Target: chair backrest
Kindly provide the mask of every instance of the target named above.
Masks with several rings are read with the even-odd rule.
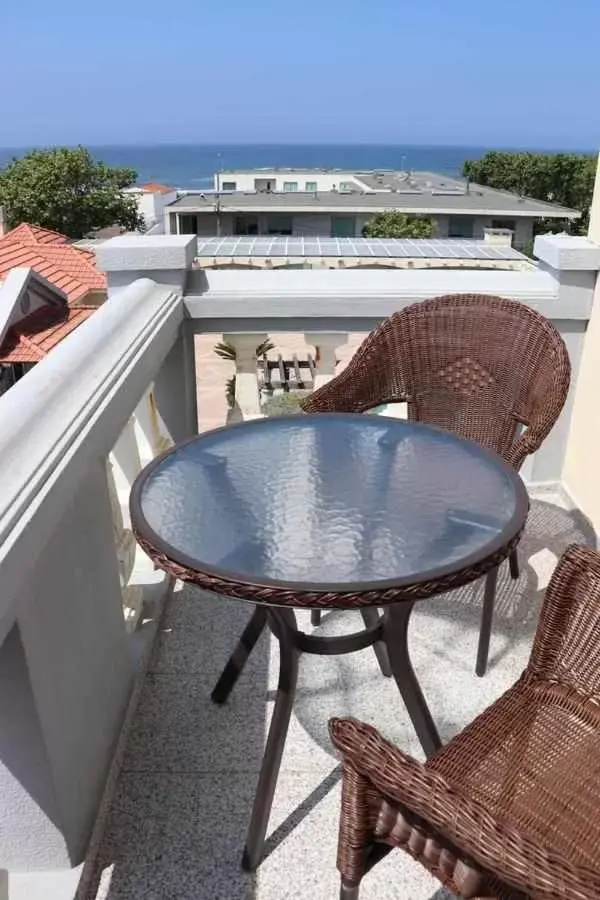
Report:
[[[522,303],[494,296],[464,294],[442,296],[411,305],[383,322],[365,340],[344,372],[321,390],[331,389],[329,408],[335,408],[336,385],[339,381],[341,408],[348,409],[343,394],[358,411],[382,403],[407,400],[410,418],[445,428],[507,456],[521,424],[543,423],[544,437],[558,416],[567,396],[570,378],[570,366],[567,350],[559,333],[549,320]],[[353,379],[366,387],[357,393],[349,388]],[[318,391],[314,399],[318,408]]]

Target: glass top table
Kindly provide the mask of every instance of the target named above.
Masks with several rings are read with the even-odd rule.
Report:
[[[306,594],[323,593],[316,606],[344,606],[349,594],[357,595],[356,606],[363,592],[382,592],[377,604],[416,594],[424,581],[430,594],[433,581],[457,581],[473,567],[485,568],[486,562],[521,530],[529,501],[520,479],[498,456],[446,432],[404,421],[364,415],[324,414],[259,420],[205,434],[170,451],[147,468],[133,492],[132,506],[137,532],[170,560],[182,567],[251,588],[274,587],[273,599],[283,603],[288,589],[290,605],[312,605]],[[269,594],[254,592],[252,599],[268,601]]]
[[[263,628],[270,627],[280,644],[280,681],[243,860],[245,868],[254,869],[260,860],[293,700],[299,652],[327,654],[347,653],[373,645],[384,675],[394,677],[426,754],[434,752],[441,743],[408,656],[407,628],[414,601],[466,584],[494,570],[515,548],[526,521],[529,500],[521,479],[499,456],[450,433],[408,421],[358,414],[317,414],[252,421],[206,433],[173,448],[152,462],[134,482],[131,499],[132,526],[139,542],[157,565],[174,575],[219,594],[254,602],[253,614],[212,695],[216,703],[225,702]],[[359,608],[366,626],[363,631],[338,637],[323,637],[298,630],[294,608]]]

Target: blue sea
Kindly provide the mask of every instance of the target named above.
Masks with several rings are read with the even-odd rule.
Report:
[[[459,175],[465,160],[479,158],[490,149],[498,148],[481,147],[386,145],[241,145],[190,145],[162,144],[151,146],[120,145],[89,147],[94,156],[110,165],[131,167],[136,170],[138,183],[157,181],[179,188],[205,189],[213,185],[213,173],[219,169],[244,169],[268,167],[313,168],[337,168],[353,170],[396,169],[428,170],[451,175]],[[26,152],[27,148],[0,150],[0,167]]]
[[[179,188],[204,189],[213,185],[213,173],[219,169],[240,169],[265,167],[334,168],[363,170],[409,168],[415,170],[429,170],[458,176],[465,160],[481,157],[488,148],[471,147],[365,145],[196,145],[162,144],[153,146],[133,145],[89,147],[94,156],[110,165],[128,166],[136,170],[139,184],[156,180]],[[21,149],[0,149],[0,167],[27,150]]]

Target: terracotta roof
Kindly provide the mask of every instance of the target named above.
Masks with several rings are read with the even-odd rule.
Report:
[[[47,244],[63,244],[67,242],[66,237],[61,233],[26,223],[22,223],[1,237],[2,242],[16,241],[32,245]]]
[[[96,268],[94,253],[74,246],[62,235],[49,230],[26,224],[22,224],[0,238],[0,281],[4,279],[11,269],[17,267],[30,267],[68,295],[69,302],[74,302],[83,297],[90,291],[106,290],[106,276]]]
[[[156,193],[165,194],[173,192],[174,188],[165,185],[157,182],[149,182],[141,186],[141,189],[146,192],[152,193]]]
[[[0,348],[0,363],[37,363],[46,356],[49,351],[96,311],[95,307],[84,306],[72,307],[58,307],[44,306],[9,328]]]

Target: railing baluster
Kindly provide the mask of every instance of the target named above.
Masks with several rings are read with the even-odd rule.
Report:
[[[256,348],[267,339],[267,334],[225,334],[222,339],[233,346],[236,352],[236,383],[235,396],[236,404],[231,417],[246,420],[262,417],[260,398],[257,375],[257,365]]]
[[[335,375],[337,361],[336,356],[336,350],[348,342],[348,333],[324,332],[322,333],[306,333],[305,338],[307,342],[315,347],[316,374],[314,380],[314,389],[318,388],[332,379]]]

